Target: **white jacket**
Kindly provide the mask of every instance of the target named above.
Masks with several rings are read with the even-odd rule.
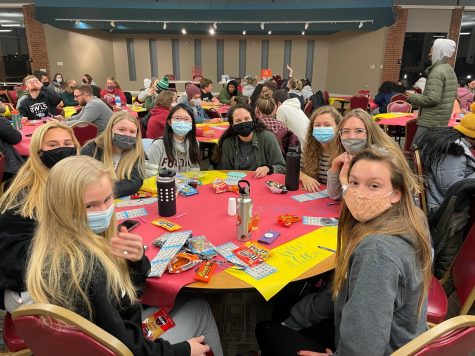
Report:
[[[285,124],[288,128],[291,131],[298,137],[302,150],[305,145],[305,139],[309,123],[309,119],[308,118],[301,108],[299,99],[295,98],[291,98],[283,102],[278,108],[276,114],[276,119],[281,122]]]

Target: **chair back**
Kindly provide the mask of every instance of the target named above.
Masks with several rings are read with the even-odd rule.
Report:
[[[461,305],[462,305],[459,315],[467,314],[475,300],[475,231],[475,225],[472,225],[466,238],[453,262],[452,273],[453,282]]]
[[[414,166],[415,172],[415,173],[419,178],[422,183],[423,181],[422,187],[422,191],[418,195],[419,199],[420,207],[424,212],[427,217],[428,213],[426,197],[426,193],[425,180],[423,168],[419,150],[416,144],[411,147],[411,154]]]
[[[16,353],[23,350],[26,352],[28,348],[25,342],[18,334],[13,323],[11,315],[8,311],[5,315],[3,323],[2,334],[3,340],[7,348],[10,353]]]
[[[369,97],[371,96],[371,91],[369,90],[360,90],[356,93],[363,95],[365,95]]]
[[[35,356],[58,356],[62,355],[75,356],[85,355],[92,356],[111,356],[115,355],[132,356],[131,352],[121,341],[89,321],[75,313],[64,308],[58,306],[47,304],[31,304],[21,306],[13,312],[13,322],[19,335],[22,337]]]
[[[387,106],[387,113],[394,112],[408,113],[412,112],[412,105],[405,101],[397,100],[395,101],[391,101]]]
[[[355,95],[350,98],[350,109],[353,109],[360,108],[366,111],[368,108],[369,101],[369,97],[365,95],[359,94]]]
[[[329,105],[329,101],[330,97],[329,92],[326,90],[323,91],[324,103],[325,105]]]
[[[17,101],[17,92],[14,90],[7,90],[6,95],[7,98],[11,104],[15,107],[16,107]]]
[[[405,131],[405,142],[403,150],[406,155],[410,155],[410,150],[413,143],[413,140],[417,130],[417,119],[411,119],[406,122]]]
[[[396,101],[407,101],[408,97],[408,96],[402,93],[400,93],[393,95],[391,98],[391,102]]]
[[[3,153],[0,153],[0,181],[1,183],[3,178],[4,172],[4,171],[6,163],[6,158]]]
[[[463,315],[448,320],[428,330],[393,353],[392,356],[434,356],[447,355],[468,356],[473,355],[475,340],[475,316],[469,315]]]
[[[313,109],[313,103],[312,101],[308,101],[305,105],[304,109],[304,113],[308,116],[306,117],[310,117],[312,113]]]
[[[96,125],[95,125],[91,123],[80,122],[72,126],[72,128],[76,137],[82,147],[87,141],[88,141],[97,137],[98,130]]]
[[[216,109],[212,108],[208,109],[204,109],[205,111],[205,112],[209,118],[222,118],[222,116]]]
[[[133,103],[132,94],[128,91],[124,91],[124,95],[126,99],[126,103],[130,105]]]

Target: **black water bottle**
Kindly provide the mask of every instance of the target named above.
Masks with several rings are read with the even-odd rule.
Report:
[[[175,172],[170,170],[161,169],[157,178],[157,184],[158,206],[158,212],[159,216],[166,217],[172,216],[176,214],[176,202],[175,179]]]
[[[295,191],[299,189],[300,160],[300,152],[299,147],[290,147],[286,156],[286,167],[285,184],[286,188],[290,191]]]

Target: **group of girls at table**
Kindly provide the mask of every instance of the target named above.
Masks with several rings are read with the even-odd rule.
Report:
[[[113,114],[103,134],[80,148],[70,127],[54,122],[43,125],[33,134],[29,158],[0,200],[0,253],[5,256],[0,263],[0,277],[5,307],[10,310],[30,301],[55,304],[68,308],[92,321],[125,343],[135,355],[202,355],[211,348],[215,355],[223,355],[216,325],[208,305],[200,300],[178,300],[171,312],[177,326],[166,332],[158,342],[147,341],[140,331],[141,309],[137,299],[143,291],[150,263],[144,254],[142,238],[125,230],[116,232],[113,198],[135,193],[142,184],[145,173],[145,158],[158,169],[165,168],[183,171],[199,169],[200,155],[193,112],[187,105],[179,104],[172,108],[165,121],[163,137],[154,141],[145,156],[138,121],[125,112]],[[303,153],[300,178],[304,189],[315,192],[326,182],[331,198],[342,200],[334,278],[329,288],[319,293],[309,295],[296,304],[284,322],[260,322],[255,329],[263,355],[317,355],[326,354],[349,355],[388,355],[425,330],[427,294],[431,268],[431,251],[425,217],[414,203],[413,196],[418,190],[418,184],[398,146],[360,109],[350,111],[342,118],[332,107],[321,107],[311,115]],[[228,113],[229,127],[219,141],[219,169],[248,169],[256,179],[275,173],[285,173],[285,161],[278,140],[248,105],[234,105]],[[333,320],[335,335],[326,339],[320,339],[318,329],[327,320]]]

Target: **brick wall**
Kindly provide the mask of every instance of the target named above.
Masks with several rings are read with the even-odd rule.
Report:
[[[35,4],[23,5],[23,11],[26,34],[28,49],[31,62],[31,70],[33,71],[41,69],[45,69],[49,75],[49,66],[47,49],[44,28],[42,23],[36,21],[36,15]]]
[[[389,81],[397,82],[399,80],[399,76],[403,51],[406,26],[407,22],[408,10],[397,6],[395,9],[396,20],[394,24],[388,28],[386,35],[384,54],[383,68],[381,75],[380,82]]]
[[[450,29],[448,34],[448,38],[455,41],[458,47],[458,45],[460,32],[461,20],[462,22],[463,9],[461,6],[460,8],[456,8],[452,10],[452,13]],[[455,65],[456,55],[457,51],[456,51],[454,57],[453,55],[449,61],[449,63],[453,66]]]

